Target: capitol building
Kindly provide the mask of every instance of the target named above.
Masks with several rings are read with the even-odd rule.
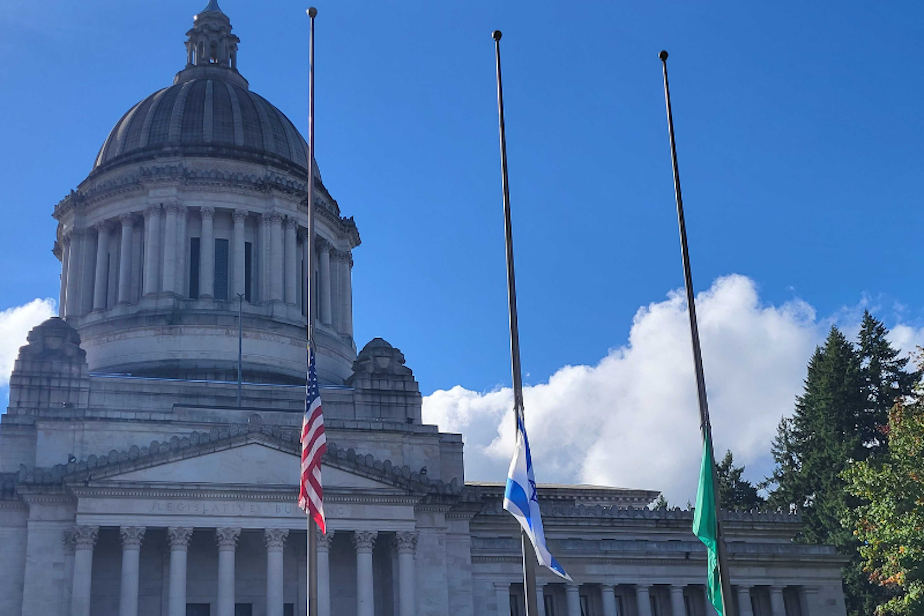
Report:
[[[125,113],[104,140],[88,176],[54,207],[57,236],[48,240],[61,263],[60,314],[31,330],[11,375],[9,407],[0,424],[0,616],[304,616],[306,600],[306,515],[297,508],[300,430],[305,401],[306,315],[316,314],[318,369],[330,447],[322,463],[329,531],[317,540],[320,616],[524,616],[519,525],[502,508],[503,484],[466,481],[463,438],[421,422],[421,394],[411,366],[399,349],[378,337],[358,348],[353,336],[351,273],[355,258],[376,258],[358,251],[361,236],[314,168],[315,203],[308,203],[307,143],[285,114],[252,90],[238,68],[238,40],[228,16],[211,0],[187,33],[186,54],[172,84],[143,99]],[[705,600],[706,551],[691,531],[692,511],[649,509],[659,490],[580,485],[540,485],[538,493],[551,550],[575,579],[571,584],[540,570],[540,613],[546,616],[707,616],[715,613]],[[800,517],[778,513],[724,513],[734,599],[742,616],[842,616],[845,612],[840,569],[845,561],[831,547],[794,544]],[[316,307],[307,306],[306,264],[314,263]],[[308,207],[314,208],[316,254],[309,260]],[[242,388],[238,388],[239,326],[242,333]]]

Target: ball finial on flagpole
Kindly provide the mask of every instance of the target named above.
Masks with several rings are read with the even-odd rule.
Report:
[[[495,41],[499,41],[502,37],[502,33],[500,30],[496,30],[492,32],[492,37]]]
[[[659,54],[659,58],[663,61],[665,61],[668,57],[668,53],[666,50],[662,50]]]
[[[307,13],[310,18],[312,18],[316,17],[317,13],[317,9],[314,7],[309,7],[311,8],[307,9]]]

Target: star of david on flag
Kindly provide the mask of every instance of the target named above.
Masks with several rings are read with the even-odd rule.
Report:
[[[509,469],[504,499],[504,508],[516,518],[532,542],[539,564],[546,567],[557,575],[569,581],[573,580],[548,550],[542,523],[528,440],[522,417],[518,417],[516,445],[513,458]]]

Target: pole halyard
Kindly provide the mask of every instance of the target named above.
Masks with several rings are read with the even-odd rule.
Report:
[[[307,164],[308,172],[307,203],[307,215],[308,219],[306,240],[309,244],[308,257],[306,265],[307,275],[306,310],[308,347],[307,352],[308,362],[315,339],[315,330],[313,270],[315,242],[314,213],[314,104],[315,95],[314,76],[315,52],[315,18],[318,12],[314,6],[306,10],[310,21],[309,44],[309,103]],[[307,582],[308,586],[307,599],[307,616],[318,616],[317,557],[317,526],[310,512],[307,516]]]
[[[712,443],[712,432],[709,414],[699,334],[695,306],[695,301],[683,207],[671,103],[667,67],[668,52],[662,50],[659,55],[662,62],[665,97],[672,161],[673,178],[677,210],[686,296],[687,301],[699,405],[701,434],[703,443]],[[717,557],[722,593],[723,616],[737,616],[732,598],[728,563],[721,523],[719,519],[720,501],[717,476],[715,470],[714,454],[711,463],[717,525]]]
[[[495,30],[492,35],[495,42],[496,70],[499,127],[505,231],[509,321],[512,376],[514,395],[514,413],[515,431],[519,420],[524,418],[524,410],[518,328],[513,246],[506,147],[505,125],[500,50],[501,31]],[[521,528],[521,536],[526,616],[537,616],[536,567],[537,558],[531,540]]]

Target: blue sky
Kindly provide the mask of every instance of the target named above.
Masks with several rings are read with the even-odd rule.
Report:
[[[501,28],[523,364],[528,384],[543,385],[565,365],[593,365],[627,343],[639,307],[663,302],[682,282],[658,51],[669,50],[673,104],[696,288],[704,292],[730,273],[748,277],[760,308],[804,302],[813,309],[812,331],[837,321],[849,328],[858,305],[872,307],[889,326],[921,327],[924,313],[919,237],[924,221],[919,194],[924,126],[920,109],[924,4],[913,2],[708,2],[378,2],[317,2],[317,155],[325,183],[344,211],[356,219],[364,242],[354,253],[355,319],[358,344],[381,335],[404,351],[426,394],[460,385],[481,393],[510,383],[492,29]],[[57,294],[59,264],[51,254],[54,204],[83,179],[113,123],[134,103],[168,83],[185,62],[184,35],[204,0],[163,0],[152,2],[6,0],[0,19],[1,142],[0,311]],[[304,131],[307,123],[307,5],[287,0],[220,0],[240,39],[239,67],[253,89],[277,105]]]

